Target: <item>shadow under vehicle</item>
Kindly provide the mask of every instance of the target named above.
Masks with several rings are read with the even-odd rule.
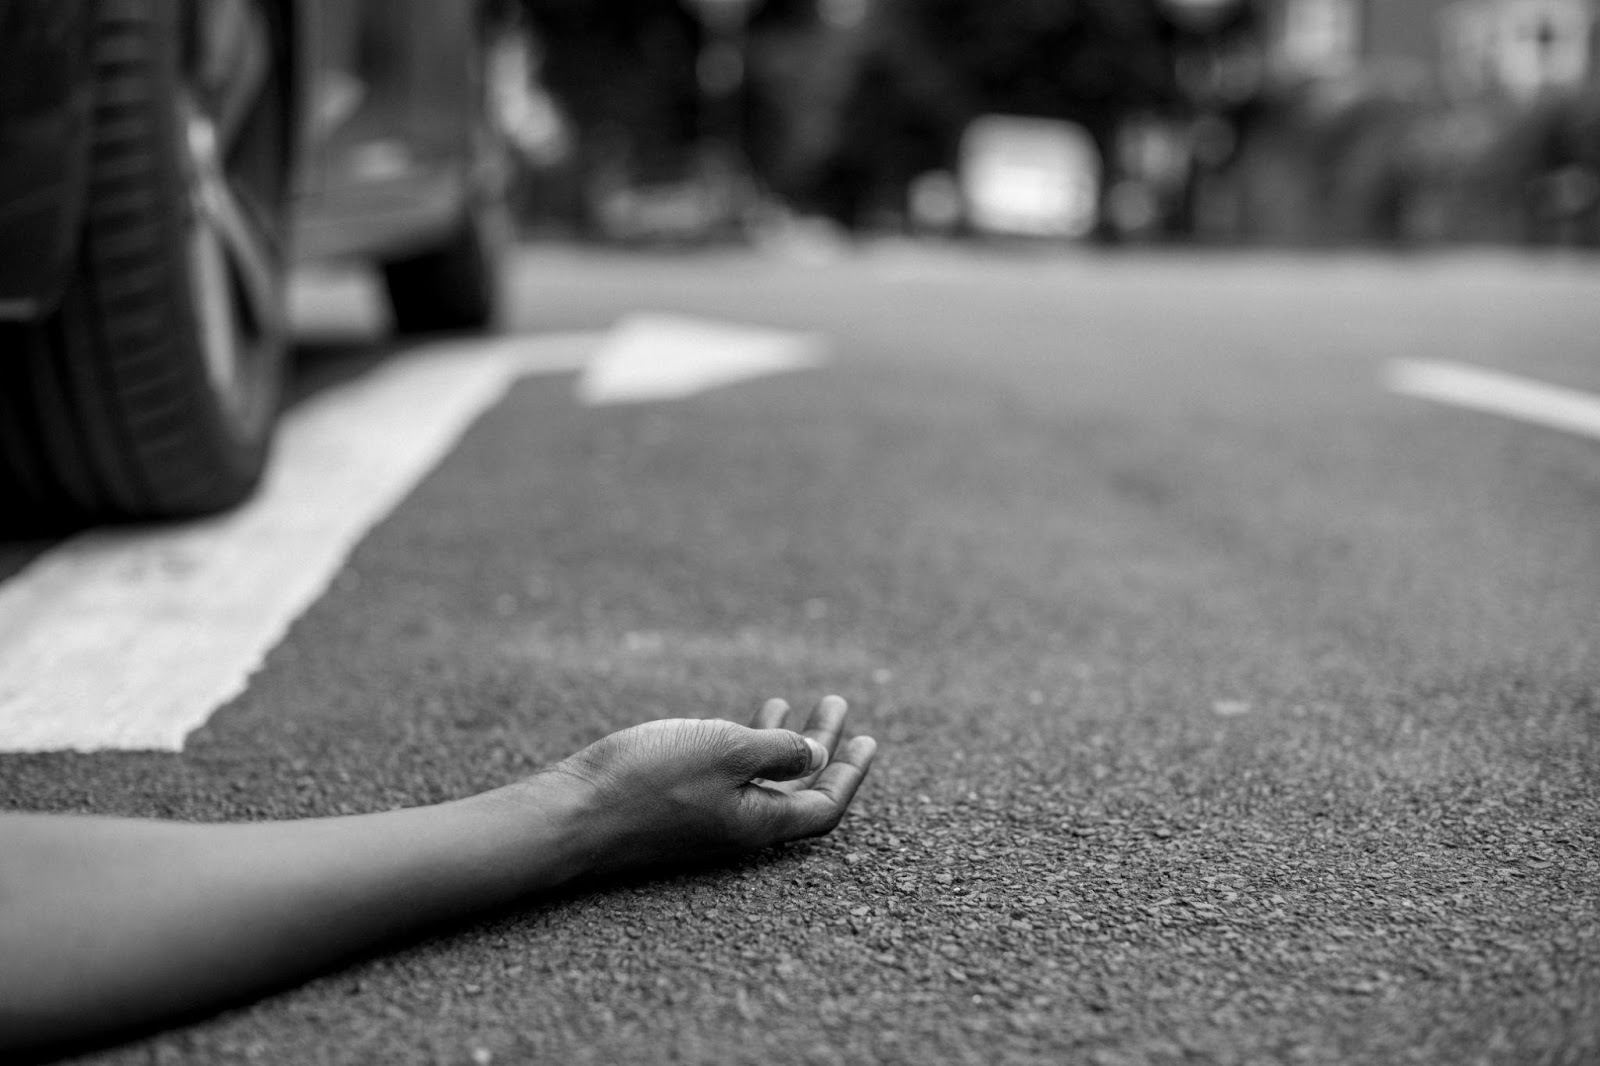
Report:
[[[496,317],[505,248],[506,151],[493,114],[490,64],[520,30],[510,4],[492,0],[6,0],[0,13],[0,509],[25,524],[178,517],[217,511],[246,498],[262,476],[280,403],[288,348],[284,286],[291,257],[352,258],[380,264],[400,331],[487,328]]]

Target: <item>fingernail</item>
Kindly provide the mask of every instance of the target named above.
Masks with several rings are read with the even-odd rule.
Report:
[[[807,772],[814,773],[826,766],[829,760],[828,752],[822,744],[814,739],[805,737],[806,742],[810,750],[810,759]]]

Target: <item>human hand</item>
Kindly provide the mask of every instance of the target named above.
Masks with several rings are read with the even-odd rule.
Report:
[[[844,700],[833,695],[822,700],[811,714],[802,735],[784,728],[791,712],[783,700],[769,700],[755,716],[751,729],[721,720],[667,720],[652,722],[607,736],[558,764],[552,771],[578,781],[585,792],[585,819],[594,839],[592,868],[599,872],[671,861],[684,861],[824,834],[837,826],[869,769],[876,747],[871,737],[857,737],[840,745],[848,710]]]

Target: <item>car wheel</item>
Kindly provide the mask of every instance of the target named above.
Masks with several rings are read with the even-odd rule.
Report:
[[[479,330],[493,327],[499,319],[510,241],[510,227],[506,205],[505,152],[497,137],[486,132],[480,139],[475,179],[458,223],[439,245],[412,256],[383,264],[383,274],[396,331],[409,334],[444,331]]]
[[[90,0],[94,115],[84,220],[77,262],[59,310],[41,322],[11,328],[0,370],[0,487],[9,509],[31,524],[114,518],[166,518],[216,511],[245,498],[261,475],[279,402],[286,350],[283,241],[288,149],[283,27],[275,8],[259,0]]]

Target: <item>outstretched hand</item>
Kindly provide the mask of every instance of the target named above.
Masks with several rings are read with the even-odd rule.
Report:
[[[418,932],[527,897],[586,875],[695,860],[829,832],[846,812],[872,761],[875,745],[867,736],[840,743],[846,717],[845,701],[831,696],[816,706],[802,733],[788,730],[789,706],[769,700],[750,728],[723,721],[658,721],[606,737],[552,768],[504,788],[446,803],[356,816],[214,825],[143,820],[0,813],[0,1061],[19,1049],[50,1049],[257,996]]]
[[[869,768],[877,746],[869,736],[840,743],[848,712],[845,700],[831,695],[817,704],[801,733],[789,730],[790,707],[782,700],[768,700],[748,727],[721,720],[667,720],[648,723],[607,736],[558,764],[553,771],[577,780],[589,793],[590,809],[602,842],[596,850],[596,866],[602,871],[690,860],[826,834],[840,822]]]

